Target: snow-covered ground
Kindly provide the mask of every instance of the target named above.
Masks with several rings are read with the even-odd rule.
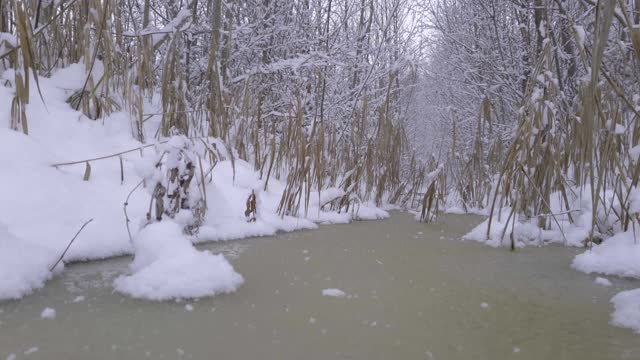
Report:
[[[123,205],[128,195],[145,175],[145,168],[158,154],[159,145],[137,150],[143,145],[132,136],[131,121],[128,113],[116,112],[103,119],[90,120],[64,102],[75,91],[82,88],[85,78],[85,65],[74,64],[46,78],[40,77],[40,84],[45,104],[40,99],[33,81],[30,102],[26,109],[29,135],[0,126],[0,166],[3,175],[0,193],[0,299],[18,299],[40,288],[52,276],[49,269],[58,259],[74,235],[86,220],[94,219],[80,234],[64,257],[66,262],[98,259],[136,253],[131,275],[119,279],[115,285],[119,291],[134,296],[156,299],[206,295],[233,290],[243,281],[224,258],[195,250],[179,236],[161,236],[152,227],[138,235],[146,220],[152,189],[146,188],[134,192],[128,202],[127,210],[134,244],[130,240],[125,223]],[[282,182],[270,178],[268,190],[264,191],[264,181],[250,164],[236,158],[233,164],[228,160],[219,161],[212,172],[212,181],[205,185],[208,209],[201,230],[189,240],[196,242],[238,239],[243,237],[272,235],[277,232],[316,228],[318,223],[344,223],[356,219],[376,219],[388,217],[388,212],[365,204],[361,205],[357,213],[338,213],[319,210],[318,200],[339,194],[336,188],[312,194],[308,211],[296,217],[278,216],[276,210],[285,186]],[[14,72],[7,70],[0,77],[0,119],[10,119]],[[134,149],[122,156],[122,174],[119,156],[90,162],[91,169],[88,181],[83,181],[87,164],[55,167],[51,164],[96,158]],[[207,268],[197,277],[202,289],[185,289],[168,283]],[[244,215],[246,199],[253,190],[257,194],[257,220],[249,224]],[[153,139],[160,117],[155,116],[145,122],[147,139]],[[188,267],[164,284],[158,282],[158,277],[187,263]],[[179,257],[170,261],[162,256],[175,252],[180,253]],[[142,264],[140,257],[157,258],[155,262]],[[92,69],[95,75],[101,74],[102,69],[99,63]],[[150,241],[162,249],[155,253],[149,245]],[[145,112],[158,112],[151,104]],[[54,272],[63,270],[64,265],[60,262]]]

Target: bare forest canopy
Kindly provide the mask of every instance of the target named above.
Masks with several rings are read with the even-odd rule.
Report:
[[[341,210],[361,201],[388,202],[411,208],[422,207],[422,219],[430,220],[441,206],[453,201],[465,208],[513,208],[512,216],[539,217],[541,227],[549,226],[551,195],[560,193],[568,210],[571,195],[588,188],[595,213],[601,209],[615,211],[625,229],[639,220],[628,200],[640,177],[639,140],[640,0],[78,0],[28,1],[0,0],[0,72],[14,69],[15,96],[8,126],[28,134],[28,101],[48,101],[39,92],[37,80],[73,63],[84,63],[88,77],[67,101],[91,119],[104,119],[116,110],[130,114],[132,136],[145,143],[174,134],[219,138],[237,157],[252,163],[265,179],[284,178],[287,185],[281,201],[281,213],[297,213],[303,193],[338,185],[348,194],[327,205]],[[160,118],[157,132],[145,131],[145,123]],[[613,189],[617,202],[603,200],[602,190]],[[597,216],[593,216],[592,230],[598,227]]]

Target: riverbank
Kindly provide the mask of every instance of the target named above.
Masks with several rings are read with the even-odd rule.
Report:
[[[18,299],[40,289],[52,276],[50,269],[64,251],[73,236],[85,221],[92,219],[63,257],[65,262],[101,259],[134,253],[132,241],[145,223],[153,189],[143,187],[131,192],[144,179],[147,166],[158,154],[156,146],[146,147],[132,137],[131,122],[127,113],[116,112],[100,120],[91,120],[65,102],[75,89],[81,88],[85,80],[84,64],[73,64],[46,78],[40,78],[39,85],[45,102],[33,91],[27,109],[29,135],[0,127],[0,165],[3,175],[0,197],[0,271],[0,299]],[[315,228],[322,223],[344,223],[356,219],[377,219],[387,217],[388,212],[365,203],[351,208],[357,211],[341,214],[320,209],[320,197],[312,192],[307,212],[296,216],[278,216],[277,209],[284,187],[283,183],[272,177],[266,190],[260,174],[248,163],[238,159],[236,154],[227,154],[227,160],[221,158],[210,173],[211,181],[206,183],[207,214],[199,233],[191,238],[193,243],[237,239],[252,236],[274,235],[278,232]],[[10,119],[12,87],[2,86],[0,90],[0,118]],[[257,197],[257,216],[255,222],[248,223],[244,213],[247,199],[253,190]],[[160,124],[160,116],[150,116],[145,123],[146,138],[152,139]],[[99,158],[131,149],[135,150],[118,156],[67,166],[52,167],[52,164]],[[3,84],[13,84],[13,71],[6,70],[0,79]],[[123,204],[127,201],[131,238],[127,230]],[[158,113],[153,104],[148,104],[145,112]],[[99,64],[93,70],[97,79],[103,70]],[[64,270],[61,262],[54,274]],[[334,188],[327,192],[335,194]],[[37,89],[34,81],[31,88]]]
[[[560,201],[552,202],[553,221],[549,229],[540,229],[537,223],[538,218],[513,220],[510,216],[511,207],[497,211],[492,220],[488,218],[464,235],[463,239],[480,243],[493,247],[510,247],[520,250],[527,247],[539,247],[547,245],[559,245],[578,249],[579,252],[569,263],[572,268],[583,273],[599,275],[596,280],[600,285],[609,286],[611,281],[601,276],[610,276],[621,278],[635,279],[636,287],[640,278],[640,243],[634,229],[624,231],[611,212],[598,211],[598,229],[607,229],[609,233],[595,233],[597,241],[588,242],[592,215],[590,198],[588,189],[581,192],[577,188],[575,193],[582,194],[574,199],[572,212],[563,211]],[[610,301],[613,308],[611,325],[629,328],[640,335],[640,288],[619,293],[612,297]],[[613,194],[609,193],[604,198],[614,199]],[[573,213],[573,221],[568,217]]]

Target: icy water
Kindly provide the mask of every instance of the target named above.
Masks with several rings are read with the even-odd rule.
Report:
[[[594,277],[571,270],[569,264],[577,250],[554,247],[524,249],[515,253],[458,240],[461,236],[481,219],[469,216],[443,216],[437,224],[418,224],[407,214],[396,214],[389,220],[322,227],[318,230],[202,246],[213,251],[225,253],[247,282],[235,293],[197,301],[155,303],[129,299],[111,291],[112,278],[126,271],[129,257],[70,266],[43,289],[19,302],[0,302],[0,360],[16,353],[16,359],[284,359],[573,359],[640,359],[640,336],[609,325],[610,297],[617,291],[640,286],[638,282],[614,279],[612,288],[594,284]],[[337,288],[348,294],[344,299],[322,296],[322,289]],[[40,319],[44,307],[56,309],[56,319]]]

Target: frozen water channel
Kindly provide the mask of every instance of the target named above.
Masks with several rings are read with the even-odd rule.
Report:
[[[205,299],[157,303],[130,299],[113,292],[112,280],[127,269],[130,257],[83,264],[73,264],[38,292],[20,301],[0,302],[0,360],[15,355],[15,359],[338,359],[640,359],[640,337],[628,330],[609,326],[610,298],[618,291],[639,286],[628,280],[611,279],[611,287],[594,283],[594,277],[571,270],[569,263],[578,250],[555,247],[521,249],[515,253],[457,240],[480,220],[473,216],[446,215],[435,224],[419,224],[406,214],[395,214],[389,220],[322,227],[318,230],[200,246],[226,255],[247,282],[235,293]]]

